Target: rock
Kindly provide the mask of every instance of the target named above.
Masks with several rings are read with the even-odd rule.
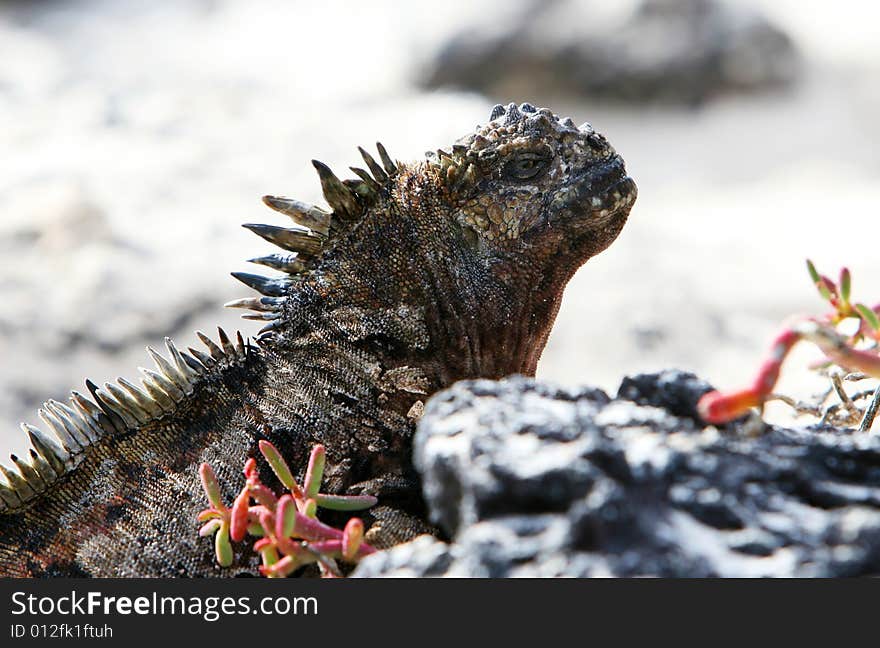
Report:
[[[699,420],[696,407],[701,396],[714,389],[710,384],[691,373],[677,370],[669,370],[656,374],[641,374],[623,379],[618,391],[617,398],[636,402],[637,404],[663,408],[674,415]]]
[[[569,390],[520,377],[459,383],[429,400],[415,439],[414,462],[421,474],[430,518],[451,537],[450,544],[426,537],[366,559],[355,573],[361,576],[506,576],[826,577],[880,574],[880,437],[827,427],[796,429],[769,427],[763,435],[749,437],[734,425],[728,433],[701,424],[690,415],[692,404],[709,386],[690,373],[664,372],[624,379],[617,400],[593,389]]]
[[[638,3],[617,3],[614,9],[596,1],[568,0],[553,2],[537,1],[518,6],[519,11],[486,11],[487,21],[452,36],[421,71],[421,82],[428,87],[455,86],[482,91],[495,96],[518,96],[528,89],[528,94],[551,93],[635,102],[653,101],[691,104],[700,103],[720,93],[761,90],[790,84],[797,76],[799,59],[791,39],[755,10],[721,0],[644,0]]]
[[[441,576],[445,575],[451,561],[448,545],[429,535],[422,535],[411,541],[398,546],[393,550],[381,551],[360,563],[355,573],[357,577],[369,578],[374,577],[422,577]]]
[[[430,399],[419,428],[430,432],[417,434],[414,443],[414,462],[424,478],[424,494],[431,508],[432,521],[451,534],[482,519],[523,511],[554,512],[564,510],[570,501],[587,495],[594,470],[587,457],[592,440],[580,435],[579,420],[590,420],[609,399],[600,390],[566,391],[514,376],[505,383],[514,389],[504,392],[498,392],[498,383],[482,380],[459,384],[467,388],[466,395],[455,387]],[[487,432],[471,438],[464,430],[479,430]],[[483,407],[491,401],[501,407]]]

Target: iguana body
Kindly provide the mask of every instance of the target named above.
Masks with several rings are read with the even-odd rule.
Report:
[[[327,451],[326,492],[376,494],[380,504],[365,515],[369,541],[381,548],[426,531],[417,481],[410,465],[410,442],[422,400],[462,378],[533,375],[568,280],[583,262],[609,245],[621,230],[637,192],[620,159],[601,135],[526,104],[494,109],[490,123],[422,162],[404,165],[392,161],[380,146],[382,166],[364,153],[369,172],[354,169],[360,180],[340,182],[322,163],[315,163],[332,213],[291,200],[267,197],[266,202],[312,230],[247,226],[292,253],[256,260],[284,272],[280,278],[235,275],[266,296],[231,304],[252,308],[268,324],[254,342],[221,340],[215,344],[203,336],[208,352],[179,353],[169,341],[169,359],[160,358],[140,389],[124,383],[91,388],[91,399],[74,393],[69,407],[49,401],[41,412],[47,432],[25,426],[34,448],[27,460],[15,459],[0,488],[0,575],[182,576],[229,575],[257,570],[253,551],[240,551],[231,569],[217,568],[210,541],[197,537],[196,513],[206,505],[196,470],[204,460],[214,466],[229,502],[243,482],[241,468],[262,438],[273,442],[293,466],[304,466],[312,444],[323,443]]]

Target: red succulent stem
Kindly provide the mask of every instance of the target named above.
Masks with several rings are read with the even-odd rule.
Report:
[[[772,343],[767,357],[761,366],[751,386],[740,390],[723,393],[716,391],[705,394],[700,400],[697,407],[698,412],[703,420],[710,423],[723,423],[737,418],[750,409],[761,405],[770,394],[778,379],[783,361],[792,348],[801,338],[801,334],[791,328],[785,328],[776,337]]]
[[[751,386],[747,388],[730,392],[713,391],[706,394],[698,401],[697,410],[702,419],[709,423],[726,423],[744,414],[751,408],[761,406],[769,398],[778,379],[782,364],[793,346],[800,340],[808,340],[820,348],[831,361],[849,370],[859,371],[875,377],[880,377],[880,357],[876,353],[852,348],[845,337],[824,321],[813,319],[802,319],[780,332],[774,340],[768,354]]]
[[[246,484],[235,500],[231,512],[230,537],[237,542],[244,540],[249,522],[249,508],[250,498],[249,489]]]

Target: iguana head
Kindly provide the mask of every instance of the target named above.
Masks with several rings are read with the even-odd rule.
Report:
[[[461,139],[454,145],[451,159],[440,151],[436,158],[448,177],[458,222],[473,233],[472,244],[484,249],[487,256],[520,256],[523,262],[535,262],[542,255],[558,267],[561,254],[578,265],[610,244],[621,230],[636,196],[635,183],[626,175],[623,161],[604,137],[585,124],[578,128],[569,118],[561,120],[548,109],[537,109],[528,103],[520,105],[495,106],[488,125]],[[456,182],[460,175],[464,182]]]
[[[450,149],[427,153],[426,160],[408,164],[393,161],[379,144],[380,163],[360,148],[367,169],[351,168],[358,178],[340,181],[325,164],[314,162],[331,212],[290,199],[267,196],[264,201],[309,230],[255,225],[245,226],[296,255],[274,255],[254,260],[290,274],[278,279],[235,274],[267,297],[232,303],[260,311],[251,317],[270,320],[265,333],[282,337],[293,314],[284,307],[287,297],[303,288],[325,300],[327,310],[356,308],[358,313],[392,312],[399,307],[419,313],[430,345],[449,364],[440,370],[445,379],[534,372],[569,277],[589,258],[606,248],[619,234],[637,194],[634,182],[626,175],[623,161],[603,137],[586,124],[578,128],[573,122],[527,104],[494,107],[489,123],[457,141]]]

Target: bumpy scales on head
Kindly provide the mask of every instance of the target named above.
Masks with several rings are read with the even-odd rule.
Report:
[[[0,575],[199,576],[257,572],[254,552],[242,550],[230,568],[219,568],[213,560],[211,543],[198,538],[195,514],[204,507],[196,469],[203,460],[214,466],[230,501],[244,481],[239,471],[248,456],[262,460],[256,444],[266,438],[302,468],[314,442],[327,447],[327,492],[376,495],[380,503],[366,515],[367,541],[381,548],[433,530],[425,523],[418,482],[410,461],[410,440],[426,397],[459,379],[534,373],[569,278],[579,266],[613,242],[626,220],[637,193],[620,157],[598,132],[527,104],[494,108],[489,123],[418,163],[398,163],[378,144],[378,160],[361,148],[365,168],[352,168],[355,179],[340,180],[327,166],[314,160],[329,210],[287,198],[265,196],[264,203],[294,220],[294,227],[254,224],[244,226],[284,251],[251,260],[276,271],[272,276],[232,273],[260,294],[226,304],[250,311],[243,317],[265,322],[254,342],[219,334],[219,344],[199,333],[206,350],[181,351],[167,339],[168,357],[149,349],[157,369],[146,370],[140,387],[122,379],[99,387],[87,380],[91,398],[73,391],[69,404],[50,401],[38,412],[45,429],[22,425],[32,444],[29,454],[0,469]]]

